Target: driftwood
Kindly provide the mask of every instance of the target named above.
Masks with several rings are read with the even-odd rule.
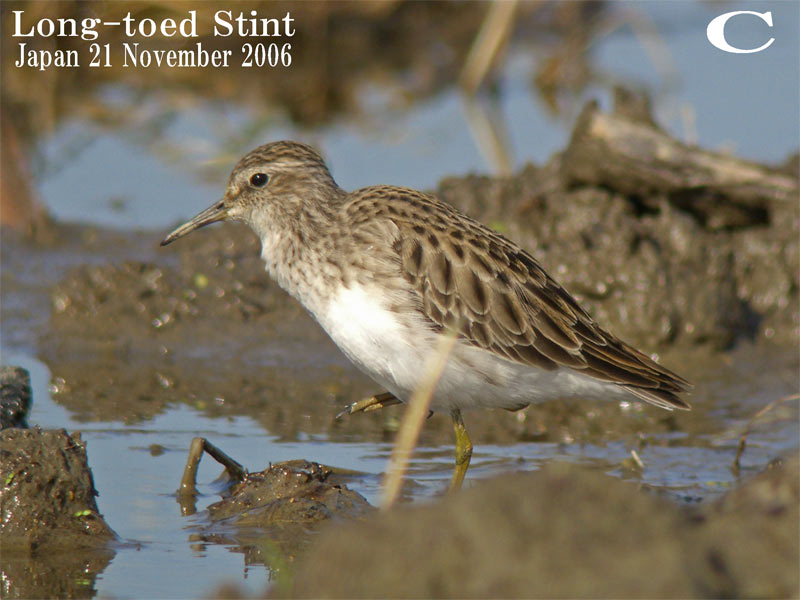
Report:
[[[612,114],[602,113],[593,101],[581,113],[561,163],[562,174],[569,185],[589,185],[602,186],[635,198],[648,208],[655,208],[664,199],[695,215],[710,230],[769,223],[773,203],[797,202],[799,195],[796,177],[757,164],[681,143],[657,127],[649,116],[638,111],[635,116],[624,106],[617,106]]]

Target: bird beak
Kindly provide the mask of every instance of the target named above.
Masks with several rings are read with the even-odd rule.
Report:
[[[228,211],[223,199],[215,204],[198,214],[189,221],[178,227],[166,236],[160,245],[164,246],[189,233],[195,230],[210,224],[227,219]]]

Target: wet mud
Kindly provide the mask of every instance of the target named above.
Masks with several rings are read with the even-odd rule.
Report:
[[[234,485],[223,494],[223,499],[210,505],[196,520],[190,540],[198,549],[208,543],[229,545],[244,554],[245,564],[265,564],[270,570],[271,576],[277,580],[283,580],[291,575],[290,565],[307,549],[320,526],[329,521],[349,521],[363,518],[375,509],[360,495],[342,482],[348,478],[326,466],[302,460],[294,460],[271,465],[263,471],[248,474],[244,480]]]
[[[79,434],[70,434],[63,430],[50,430],[10,428],[0,432],[0,500],[2,555],[3,596],[13,598],[54,597],[92,597],[95,576],[104,570],[115,554],[116,535],[103,518],[94,499],[97,495],[84,444]]]
[[[27,417],[30,411],[32,396],[29,373],[24,368],[8,366],[1,366],[0,371],[0,429],[4,430],[8,428],[28,428]]]
[[[800,583],[797,566],[800,559],[797,532],[800,525],[800,462],[796,454],[714,503],[698,508],[682,508],[636,489],[634,485],[571,465],[552,463],[536,473],[495,478],[432,505],[398,509],[355,525],[332,527],[324,532],[298,567],[291,586],[274,588],[269,597],[320,598],[516,598],[767,597],[774,598],[795,597]]]

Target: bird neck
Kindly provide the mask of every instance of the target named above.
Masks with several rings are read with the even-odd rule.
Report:
[[[297,210],[281,227],[273,227],[259,233],[262,243],[261,255],[270,276],[286,291],[302,303],[313,315],[326,300],[327,294],[335,288],[335,282],[341,279],[341,268],[336,258],[340,253],[342,235],[340,222],[341,208],[347,193],[337,187],[326,190],[324,194],[304,197]]]

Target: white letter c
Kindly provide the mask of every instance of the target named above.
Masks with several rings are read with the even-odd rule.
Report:
[[[732,17],[743,14],[755,15],[763,20],[769,27],[773,26],[772,16],[771,12],[760,13],[753,11],[747,11],[743,10],[726,13],[714,18],[709,24],[707,28],[707,37],[712,45],[725,52],[742,54],[747,53],[756,53],[764,50],[770,46],[776,39],[771,37],[765,44],[757,48],[751,49],[740,49],[729,44],[726,39],[724,29],[727,22]]]

